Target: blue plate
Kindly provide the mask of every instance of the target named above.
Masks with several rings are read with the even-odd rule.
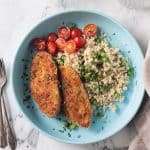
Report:
[[[86,11],[69,11],[52,16],[42,21],[35,26],[27,35],[20,45],[20,46],[14,59],[12,77],[12,82],[15,95],[18,103],[23,112],[30,121],[39,129],[45,133],[50,137],[57,140],[68,143],[81,144],[91,143],[99,141],[107,138],[111,136],[126,126],[136,113],[142,101],[144,90],[141,72],[143,60],[143,56],[140,47],[136,41],[129,32],[114,19],[103,14],[102,13]],[[126,100],[122,103],[117,103],[118,108],[116,112],[106,111],[105,116],[100,118],[94,118],[90,128],[87,129],[79,127],[74,131],[62,131],[63,127],[59,116],[56,118],[48,118],[38,109],[36,105],[33,101],[29,93],[25,98],[23,93],[28,93],[29,73],[32,54],[31,47],[31,41],[36,37],[42,37],[47,35],[48,33],[56,31],[57,27],[63,23],[68,24],[73,22],[77,24],[81,28],[85,25],[89,23],[94,23],[105,32],[109,40],[111,45],[118,47],[123,54],[130,59],[132,63],[135,68],[135,75],[128,85],[128,90],[124,94]],[[21,77],[23,73],[25,77]]]

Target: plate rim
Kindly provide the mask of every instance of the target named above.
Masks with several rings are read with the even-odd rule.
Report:
[[[61,139],[50,134],[43,130],[37,125],[27,116],[25,111],[22,108],[22,107],[19,102],[17,98],[17,96],[15,90],[15,86],[13,81],[14,75],[13,76],[14,72],[13,71],[15,67],[15,62],[18,51],[21,47],[21,46],[24,42],[25,41],[27,36],[39,25],[47,20],[60,15],[65,14],[63,15],[70,13],[78,13],[76,12],[85,13],[89,13],[99,15],[104,17],[108,19],[114,23],[116,24],[129,35],[136,44],[138,47],[141,56],[144,62],[144,56],[141,48],[137,41],[131,33],[118,21],[112,17],[109,16],[99,11],[91,10],[77,9],[79,10],[72,9],[74,10],[68,10],[62,11],[46,17],[35,23],[31,27],[26,33],[21,40],[21,41],[15,52],[15,54],[12,63],[12,68],[10,74],[10,82],[11,88],[13,92],[12,92],[15,98],[15,100],[20,109],[23,113],[26,119],[27,120],[37,129],[42,133],[51,138],[64,143],[73,144],[86,144],[95,143],[101,141],[110,137],[117,133],[122,129],[133,119],[140,107],[143,100],[145,89],[144,91],[144,86],[142,83],[143,87],[143,88],[141,92],[141,99],[139,103],[136,108],[135,110],[134,108],[134,113],[128,117],[122,126],[112,133],[100,139],[98,137],[97,140],[83,141],[85,142],[81,141],[82,142],[78,141],[76,143],[75,139],[74,141],[71,140],[67,141],[63,139]]]

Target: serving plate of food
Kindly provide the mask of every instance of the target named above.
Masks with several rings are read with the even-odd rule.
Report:
[[[93,143],[108,138],[126,126],[136,113],[141,104],[144,92],[141,71],[143,60],[143,56],[139,45],[129,32],[115,20],[101,13],[86,11],[68,11],[50,17],[42,21],[33,28],[26,36],[20,45],[14,59],[12,75],[12,83],[17,102],[26,116],[37,128],[51,137],[57,140],[68,143],[80,144]]]

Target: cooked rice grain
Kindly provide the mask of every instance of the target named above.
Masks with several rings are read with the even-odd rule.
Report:
[[[89,81],[87,81],[83,80],[83,82],[87,91],[89,97],[91,101],[95,100],[99,103],[101,107],[105,107],[110,108],[114,111],[116,110],[116,105],[112,102],[117,101],[123,101],[124,97],[123,96],[124,91],[127,89],[127,85],[129,81],[128,71],[130,67],[130,66],[127,59],[120,53],[118,48],[110,47],[109,48],[108,42],[104,39],[99,43],[95,42],[96,37],[92,37],[90,38],[86,38],[87,42],[86,46],[85,47],[80,49],[77,53],[70,54],[64,53],[58,53],[57,59],[58,61],[61,56],[61,55],[65,55],[66,59],[64,65],[68,65],[74,68],[79,74],[82,80],[82,75],[81,68],[87,67],[85,70],[85,75],[84,73],[85,78],[89,76]],[[126,64],[122,65],[122,61],[126,61]],[[90,68],[90,72],[87,71],[88,66]],[[95,74],[95,77],[92,77],[92,74]],[[100,56],[98,56],[98,53],[100,53]]]

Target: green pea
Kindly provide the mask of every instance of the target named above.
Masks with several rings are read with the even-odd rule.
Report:
[[[105,49],[100,49],[97,53],[97,59],[103,63],[110,61],[109,60],[105,51],[103,50]]]
[[[64,65],[64,63],[65,62],[61,61],[60,60],[59,65],[63,66],[61,65]]]
[[[100,52],[100,56],[102,57],[106,57],[106,53],[102,50],[98,51]]]
[[[109,58],[108,60],[108,57],[102,57],[102,61],[105,63],[108,62]]]
[[[90,71],[91,67],[87,65],[85,67],[85,71],[88,72]]]
[[[86,66],[82,65],[80,67],[80,73],[82,80],[87,81],[93,80],[97,78],[97,73],[92,70],[91,71],[91,67],[87,65]]]
[[[91,73],[86,73],[84,77],[85,79],[85,80],[89,81],[91,78]]]
[[[82,64],[80,67],[80,71],[84,71],[84,66]]]
[[[114,95],[116,99],[122,98],[121,97],[121,93],[115,92],[115,94]]]
[[[98,87],[95,83],[94,85],[93,83],[92,88],[94,91],[97,90]]]
[[[101,54],[105,52],[101,50],[100,49],[97,53],[98,58],[102,58],[100,57],[104,54]]]
[[[84,73],[88,73],[90,71],[90,67],[88,66],[81,65],[80,67],[80,71]]]
[[[61,64],[61,66],[64,65],[66,57],[65,55],[62,55],[59,60],[58,62],[60,66]]]

